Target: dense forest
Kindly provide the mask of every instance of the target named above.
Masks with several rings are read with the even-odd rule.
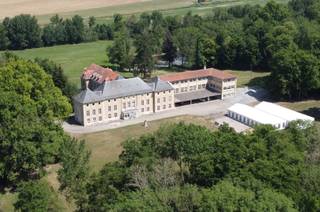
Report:
[[[311,125],[301,130],[301,123],[292,123],[285,131],[278,131],[268,126],[259,126],[250,134],[238,134],[227,126],[220,127],[217,131],[213,132],[204,127],[180,123],[164,126],[154,133],[143,136],[137,139],[128,140],[124,145],[124,149],[117,162],[107,164],[100,172],[90,176],[84,174],[87,170],[86,160],[87,152],[70,155],[71,160],[63,162],[63,167],[58,175],[66,192],[77,201],[78,211],[310,211],[318,211],[320,207],[320,168],[319,164],[320,130]],[[82,164],[83,168],[79,169]]]
[[[320,0],[293,0],[286,4],[279,4],[271,1],[264,6],[257,6],[247,5],[215,9],[205,16],[193,15],[189,13],[183,16],[169,16],[165,17],[159,12],[143,13],[138,17],[134,15],[126,18],[118,14],[114,16],[113,24],[96,24],[95,17],[90,17],[88,23],[84,22],[83,18],[77,15],[70,19],[63,19],[56,15],[51,18],[51,23],[41,28],[37,23],[36,18],[29,15],[22,15],[11,18],[5,18],[0,26],[0,49],[21,49],[72,43],[78,43],[100,39],[113,39],[113,46],[108,49],[109,62],[119,70],[131,70],[148,75],[154,68],[157,59],[161,58],[171,65],[176,59],[180,59],[184,68],[216,67],[222,69],[264,70],[273,72],[268,84],[275,98],[291,99],[299,99],[311,97],[320,91],[320,67],[319,63],[320,51]]]

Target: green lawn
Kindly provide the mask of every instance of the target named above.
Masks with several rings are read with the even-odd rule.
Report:
[[[93,171],[97,171],[102,168],[104,164],[117,160],[119,155],[122,151],[122,142],[130,138],[138,137],[146,133],[150,133],[156,131],[162,125],[170,123],[177,123],[182,121],[186,123],[192,123],[208,127],[210,129],[214,130],[215,128],[213,124],[210,120],[203,117],[187,116],[180,116],[176,117],[158,120],[149,122],[149,128],[144,128],[143,124],[139,124],[100,132],[87,134],[83,135],[73,135],[80,139],[84,139],[88,148],[91,150],[91,154],[90,165]]]
[[[231,71],[228,71],[238,77],[238,87],[251,86],[260,86],[264,87],[265,83],[267,79],[270,74],[270,72],[262,72],[244,71],[235,70]]]
[[[68,45],[63,45],[51,47],[38,48],[19,51],[11,51],[21,57],[28,59],[33,59],[38,57],[51,59],[52,60],[59,64],[61,64],[64,69],[66,74],[70,81],[80,86],[80,77],[82,72],[84,68],[88,66],[92,63],[95,63],[101,65],[106,65],[106,47],[111,44],[111,41],[95,41],[97,42],[84,43],[80,44]]]
[[[279,104],[285,107],[298,111],[311,116],[315,118],[319,123],[320,126],[320,100],[306,100],[308,101],[290,102],[279,102]]]

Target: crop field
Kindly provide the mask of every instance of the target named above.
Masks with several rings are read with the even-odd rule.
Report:
[[[215,8],[247,4],[265,4],[268,0],[211,0],[206,3],[200,5],[195,3],[197,0],[68,0],[70,1],[60,0],[53,1],[47,0],[2,0],[0,3],[0,20],[7,16],[11,17],[22,13],[36,15],[40,24],[47,24],[54,14],[58,14],[65,18],[71,17],[76,14],[83,16],[86,20],[90,16],[95,16],[98,23],[105,22],[109,22],[114,14],[118,13],[127,16],[134,14],[138,15],[143,12],[149,12],[155,10],[160,10],[165,15],[182,15],[190,11],[194,14],[202,15],[206,14]],[[278,2],[286,2],[289,0],[275,0]]]

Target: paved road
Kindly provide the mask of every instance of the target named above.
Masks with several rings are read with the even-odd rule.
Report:
[[[143,123],[145,120],[150,121],[167,118],[183,115],[205,116],[209,117],[213,119],[221,117],[226,113],[228,107],[236,103],[250,104],[254,104],[256,103],[266,96],[266,92],[260,89],[238,88],[237,93],[235,97],[231,97],[227,99],[221,100],[217,100],[179,107],[172,110],[143,116],[130,120],[121,120],[109,123],[101,124],[90,126],[85,127],[78,125],[65,122],[62,125],[65,131],[74,134],[79,134],[90,133],[112,129],[140,123]]]

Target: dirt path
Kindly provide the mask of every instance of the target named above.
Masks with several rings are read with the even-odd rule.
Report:
[[[0,0],[0,19],[3,19],[5,17],[11,17],[22,13],[27,14],[39,15],[66,12],[82,10],[95,8],[112,6],[119,5],[134,3],[150,1],[152,0],[53,0],[55,1],[49,0]]]

